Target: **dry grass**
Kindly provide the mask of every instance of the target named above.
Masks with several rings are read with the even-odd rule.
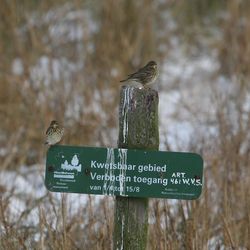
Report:
[[[25,0],[23,5],[15,1],[2,1],[0,11],[0,100],[0,150],[1,172],[11,169],[15,171],[21,165],[30,165],[44,162],[45,152],[42,145],[45,130],[50,121],[55,118],[62,122],[67,128],[64,143],[83,145],[115,146],[117,139],[117,109],[119,98],[119,86],[117,82],[125,74],[151,58],[165,58],[168,52],[161,45],[168,45],[171,33],[165,34],[163,18],[165,11],[172,11],[179,25],[173,35],[184,36],[187,43],[194,42],[199,45],[195,31],[206,35],[206,19],[210,20],[209,25],[216,24],[221,33],[210,45],[217,50],[220,67],[218,74],[223,74],[234,81],[234,92],[229,94],[213,91],[213,100],[216,113],[213,124],[219,133],[213,134],[195,135],[189,149],[203,155],[205,163],[204,187],[202,197],[196,201],[178,201],[175,206],[168,200],[152,199],[150,203],[150,222],[148,240],[148,249],[219,249],[223,246],[227,249],[250,249],[250,143],[250,121],[249,103],[250,83],[250,7],[248,1],[222,1],[218,5],[213,1],[193,1],[187,6],[183,0],[177,5],[170,1],[159,3],[147,0],[143,1],[79,1],[40,1],[39,7],[31,1]],[[48,193],[39,198],[25,197],[25,210],[13,216],[12,209],[12,199],[20,195],[17,190],[0,185],[0,249],[110,249],[112,245],[113,215],[113,200],[105,198],[96,203],[90,195],[86,203],[79,206],[77,211],[73,211],[67,195],[58,196]],[[73,30],[78,26],[84,31],[82,36],[77,37]],[[27,223],[28,218],[34,213],[38,224]],[[47,61],[45,74],[39,75],[33,73],[38,69],[42,69]],[[74,25],[66,32],[60,24]],[[17,66],[20,61],[22,66],[13,69],[14,60]],[[72,12],[77,17],[72,21],[71,16]],[[193,116],[192,106],[189,111]],[[207,123],[212,122],[208,116]],[[219,14],[222,7],[224,12]],[[185,14],[181,19],[181,12]],[[61,66],[57,68],[58,61]],[[197,14],[201,10],[202,15]]]

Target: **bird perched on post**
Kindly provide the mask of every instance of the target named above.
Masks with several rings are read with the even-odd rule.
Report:
[[[136,72],[128,75],[129,76],[125,79],[120,81],[121,82],[131,82],[133,81],[141,83],[144,87],[149,85],[153,83],[156,79],[158,75],[157,63],[154,61],[149,61],[145,66],[141,68]]]
[[[63,127],[59,125],[57,121],[53,120],[54,121],[51,121],[50,125],[46,132],[46,140],[45,144],[50,145],[54,145],[60,142],[62,138],[64,133],[64,129]]]

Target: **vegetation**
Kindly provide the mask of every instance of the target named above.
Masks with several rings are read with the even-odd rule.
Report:
[[[213,114],[197,112],[202,103],[180,103],[194,123],[204,128],[204,133],[194,133],[187,149],[179,145],[179,150],[187,150],[202,154],[205,162],[204,187],[202,197],[195,201],[179,201],[174,204],[169,200],[151,199],[148,241],[148,249],[221,249],[250,249],[250,243],[250,169],[250,83],[250,2],[231,0],[226,1],[206,0],[178,1],[124,0],[86,1],[82,0],[10,1],[2,0],[0,11],[0,122],[0,174],[5,175],[7,171],[20,172],[20,166],[25,165],[31,168],[35,164],[43,165],[45,157],[45,150],[43,146],[44,133],[51,120],[55,118],[66,126],[65,144],[102,146],[116,146],[118,135],[118,124],[119,80],[130,71],[137,68],[153,57],[161,64],[165,64],[172,49],[173,37],[180,42],[179,51],[184,51],[190,60],[203,53],[207,54],[214,53],[219,67],[209,78],[211,92],[202,93],[202,98],[209,98],[213,104],[209,109]],[[0,184],[0,249],[111,249],[113,224],[113,198],[104,198],[96,201],[94,197],[85,197],[88,201],[74,210],[69,201],[69,195],[59,195],[48,193],[41,197],[24,197],[15,187],[11,188]],[[21,213],[13,213],[13,199],[17,197],[23,199],[25,206]],[[181,83],[170,85],[160,78],[159,89],[165,91],[182,88]],[[167,138],[162,149],[171,151],[173,147]],[[28,218],[32,214],[37,220],[37,224],[29,223]],[[175,118],[187,119],[180,113],[175,113]],[[218,83],[221,78],[225,80],[221,86],[212,85]],[[41,166],[41,174],[45,170]],[[207,129],[210,125],[213,129]]]

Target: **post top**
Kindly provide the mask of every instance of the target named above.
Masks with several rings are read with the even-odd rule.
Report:
[[[158,94],[158,90],[157,92],[155,89],[148,87],[143,87],[143,86],[141,87],[129,85],[123,85],[121,91],[130,90],[131,92],[135,92],[138,93],[136,92],[152,93]]]

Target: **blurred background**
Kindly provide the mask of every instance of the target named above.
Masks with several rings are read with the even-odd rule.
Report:
[[[114,199],[110,197],[70,194],[49,193],[44,187],[44,177],[46,150],[43,145],[45,132],[51,120],[55,119],[65,126],[64,144],[93,146],[116,147],[118,136],[118,113],[120,86],[119,80],[151,60],[158,61],[160,74],[155,87],[159,92],[160,150],[197,152],[204,157],[204,186],[201,198],[195,201],[150,199],[148,249],[250,249],[250,49],[250,2],[246,0],[153,0],[103,0],[39,0],[0,0],[0,55],[0,249],[112,249],[112,240]]]

